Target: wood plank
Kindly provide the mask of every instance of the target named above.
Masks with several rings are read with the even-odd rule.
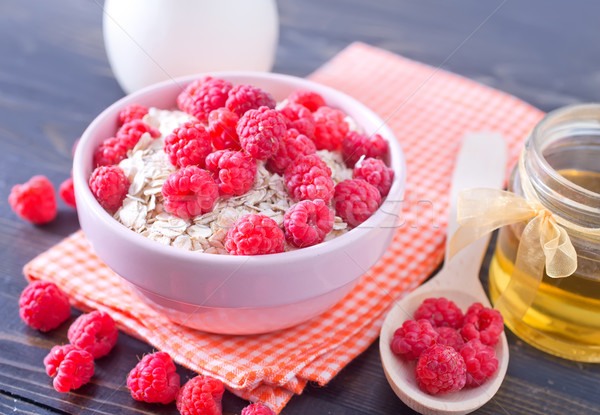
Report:
[[[66,415],[68,413],[57,410],[53,408],[44,406],[28,400],[23,400],[20,396],[12,395],[0,390],[0,413],[7,414],[13,413],[27,415],[40,415],[51,414],[55,415],[57,414]]]

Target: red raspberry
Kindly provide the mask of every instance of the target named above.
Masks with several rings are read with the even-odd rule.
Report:
[[[69,298],[55,283],[43,281],[33,281],[22,291],[19,301],[19,314],[22,320],[28,325],[35,329],[45,332],[53,329],[57,327],[70,317],[70,311]]]
[[[459,331],[455,329],[450,327],[443,326],[435,328],[439,335],[437,342],[439,344],[450,346],[459,351],[462,346],[465,343]]]
[[[70,343],[79,348],[88,351],[96,359],[107,355],[117,342],[118,332],[113,318],[107,313],[103,311],[96,310],[89,313],[80,315],[70,326],[67,335]]]
[[[237,196],[242,195],[249,191],[253,185],[257,170],[256,161],[247,154],[239,151],[219,150],[208,155],[206,159],[206,169],[213,174],[216,179],[221,194]]]
[[[166,404],[175,400],[180,388],[180,377],[176,372],[176,368],[168,353],[162,352],[156,352],[156,353],[145,355],[129,373],[127,379],[127,385],[134,400],[150,403],[159,403]]]
[[[327,234],[332,230],[335,216],[333,211],[327,205],[323,200],[318,199],[316,200],[307,200],[301,201],[292,206],[284,215],[284,224],[286,239],[293,245],[300,248],[314,245],[322,242]]]
[[[365,181],[360,179],[349,179],[341,182],[336,185],[334,190],[333,201],[336,213],[340,217],[351,226],[355,227],[359,225],[369,218],[378,208],[381,200],[381,196],[377,188]]]
[[[353,167],[363,154],[367,158],[384,158],[388,152],[388,143],[380,134],[374,134],[370,136],[353,131],[351,131],[346,135],[342,141],[342,154],[345,162],[348,167]]]
[[[161,134],[159,130],[155,128],[150,126],[139,119],[135,119],[122,125],[117,132],[116,135],[117,138],[123,141],[124,145],[129,149],[133,148],[137,143],[141,137],[144,133],[148,133],[154,138],[160,137]]]
[[[299,104],[294,104],[292,103],[282,108],[280,112],[285,118],[287,129],[295,128],[302,134],[312,139],[314,137],[315,127],[315,123],[314,118],[310,110],[304,106]]]
[[[176,406],[181,415],[221,415],[222,411],[222,406],[221,401],[224,391],[224,385],[220,380],[207,376],[199,375],[189,380],[181,389],[176,399]]]
[[[312,140],[300,133],[295,129],[288,129],[285,138],[281,141],[277,151],[267,162],[267,168],[273,172],[282,175],[287,167],[300,156],[312,154],[316,154],[316,148]]]
[[[218,150],[241,150],[241,147],[236,129],[237,124],[239,120],[239,116],[225,108],[219,108],[212,111],[211,112],[208,117],[208,125],[207,130],[211,137],[213,147]]]
[[[74,192],[74,188],[72,176],[63,181],[59,187],[59,194],[63,201],[69,206],[76,208],[76,202]]]
[[[484,344],[491,346],[496,345],[504,328],[502,315],[496,310],[485,307],[480,303],[473,303],[468,309],[464,316],[463,325],[460,332],[463,337],[466,341],[473,339],[478,339]]]
[[[438,298],[429,298],[425,299],[415,312],[413,317],[416,319],[426,319],[430,321],[434,327],[442,327],[444,326],[459,329],[462,327],[463,319],[463,314],[459,307],[454,302],[443,297]]]
[[[123,140],[116,137],[111,137],[106,139],[95,149],[93,159],[94,157],[93,163],[95,167],[101,166],[114,165],[126,158],[127,152],[131,147]]]
[[[13,211],[21,218],[34,224],[39,225],[47,223],[53,220],[57,214],[57,203],[52,183],[44,175],[36,175],[24,184],[18,184],[13,186],[9,195],[8,201]]]
[[[56,391],[65,393],[73,389],[77,389],[88,382],[94,373],[94,362],[93,357],[89,352],[80,349],[72,345],[57,345],[52,348],[47,356],[43,360],[48,376],[53,377],[53,385]]]
[[[278,112],[267,107],[263,106],[258,109],[252,109],[247,111],[240,119],[237,125],[236,129],[242,148],[255,159],[264,160],[270,157],[277,152],[281,141],[285,138],[286,132],[285,122],[283,116]]]
[[[167,154],[172,165],[178,167],[184,167],[194,165],[198,166],[202,168],[205,166],[205,157],[212,151],[211,138],[203,125],[196,121],[190,121],[174,129],[172,133],[165,138],[164,149],[165,153]]]
[[[127,194],[130,184],[122,169],[117,166],[102,166],[98,167],[93,171],[89,181],[89,188],[102,207],[111,213],[117,210],[121,205]]]
[[[304,90],[300,89],[293,92],[287,97],[288,102],[302,105],[309,109],[311,112],[315,112],[318,108],[326,105],[325,101],[321,95],[315,92],[308,90]]]
[[[288,193],[293,201],[297,202],[303,200],[311,200],[322,199],[327,205],[333,196],[334,188],[334,184],[329,167],[315,154],[313,154],[299,157],[286,168],[284,175],[284,179]]]
[[[265,405],[261,403],[256,403],[249,405],[242,409],[241,414],[242,415],[275,415],[275,413],[272,409]]]
[[[444,394],[457,391],[463,388],[466,382],[466,365],[464,360],[460,354],[450,346],[438,345],[434,345],[422,353],[417,363],[416,372],[417,383],[420,389],[429,394],[433,395]]]
[[[393,353],[397,354],[406,360],[415,360],[427,349],[436,343],[439,335],[428,320],[406,320],[394,333],[392,341],[390,346]]]
[[[463,345],[460,352],[466,364],[467,375],[466,386],[470,386],[473,387],[481,385],[497,371],[499,362],[498,362],[495,351],[492,347],[484,344],[479,339],[472,339]]]
[[[317,150],[338,150],[341,146],[342,141],[348,132],[348,125],[345,120],[345,114],[338,110],[325,106],[321,106],[312,114],[315,122],[315,130],[314,139]]]
[[[264,215],[252,214],[247,214],[237,220],[233,227],[228,230],[225,240],[225,249],[232,255],[259,255],[283,252],[285,239],[283,231],[279,228],[274,220]]]
[[[353,172],[353,178],[358,179],[362,179],[376,187],[379,191],[382,197],[387,196],[392,185],[394,174],[393,169],[387,167],[383,161],[379,159],[370,158],[366,158],[355,164]]]
[[[179,95],[177,99],[178,107],[183,111],[194,116],[201,122],[206,123],[210,112],[218,108],[224,107],[229,93],[233,86],[230,82],[224,80],[219,78],[212,78],[208,76],[193,82]]]
[[[249,85],[236,85],[229,92],[227,100],[225,104],[226,108],[235,113],[241,117],[249,110],[254,109],[259,109],[262,105],[274,110],[277,101],[271,96],[271,94],[257,87]]]
[[[183,219],[188,219],[198,215],[206,213],[212,210],[214,204],[219,195],[219,187],[209,172],[196,166],[188,166],[170,174],[163,185],[162,192],[164,199],[164,208],[168,212]]]
[[[143,119],[145,115],[150,111],[145,107],[138,104],[131,104],[120,111],[119,115],[119,119],[120,125],[122,125],[134,120],[139,119],[139,120]]]
[[[177,97],[177,106],[180,110],[189,114],[193,116],[194,102],[195,98],[199,95],[203,84],[213,79],[211,76],[204,76],[189,83],[184,89]]]

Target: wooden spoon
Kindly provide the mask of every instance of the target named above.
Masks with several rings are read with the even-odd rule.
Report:
[[[415,311],[424,299],[431,297],[445,297],[453,301],[464,311],[474,302],[479,302],[490,308],[490,303],[479,281],[479,271],[490,236],[488,235],[465,247],[449,261],[446,261],[442,269],[427,282],[400,300],[398,300],[389,312],[382,326],[380,337],[380,353],[385,374],[389,383],[396,394],[404,403],[416,411],[426,415],[435,414],[467,414],[482,406],[494,396],[503,380],[507,369],[509,354],[506,336],[502,333],[501,339],[495,348],[499,364],[497,372],[481,386],[463,389],[457,392],[441,395],[430,395],[420,390],[415,379],[416,361],[405,361],[391,351],[390,346],[394,331],[406,320],[412,319]],[[476,187],[499,188],[503,185],[506,168],[506,148],[501,136],[497,134],[486,133],[468,134],[464,140],[458,156],[452,180],[451,203],[446,246],[446,259],[448,255],[448,241],[457,228],[456,217],[457,194],[461,189]]]

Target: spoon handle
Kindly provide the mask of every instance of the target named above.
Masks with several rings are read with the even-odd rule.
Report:
[[[446,248],[446,259],[448,258],[449,242],[458,227],[457,220],[457,202],[459,192],[464,189],[481,187],[492,188],[502,188],[504,181],[506,169],[506,146],[501,135],[497,133],[480,132],[467,134],[462,142],[455,165],[452,178]],[[473,274],[478,274],[490,236],[488,235],[464,248],[450,260],[446,260],[443,268],[445,272],[440,272],[439,285],[450,286],[472,286]],[[480,284],[477,284],[481,290]]]

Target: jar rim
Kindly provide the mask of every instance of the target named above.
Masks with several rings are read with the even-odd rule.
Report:
[[[577,184],[560,174],[548,161],[543,152],[552,142],[549,137],[554,133],[567,126],[585,125],[593,131],[592,135],[598,137],[597,145],[600,149],[600,103],[584,103],[571,105],[559,108],[547,113],[532,130],[525,146],[525,169],[541,202],[551,208],[555,207],[566,216],[575,216],[582,215],[586,218],[580,218],[589,226],[596,227],[600,226],[600,194],[592,190]]]

